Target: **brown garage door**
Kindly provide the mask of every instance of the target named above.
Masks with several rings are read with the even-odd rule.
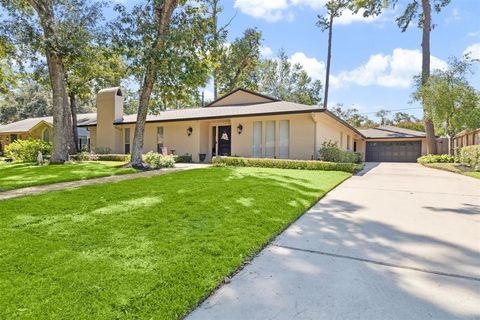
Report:
[[[366,162],[416,162],[417,158],[421,156],[421,141],[403,141],[381,142],[374,142],[370,141],[366,143]]]

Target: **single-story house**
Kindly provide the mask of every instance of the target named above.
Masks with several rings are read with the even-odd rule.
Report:
[[[237,89],[202,107],[161,111],[158,115],[148,115],[146,121],[143,151],[171,152],[179,155],[190,154],[194,161],[210,161],[215,155],[289,159],[317,159],[319,150],[325,141],[336,142],[340,149],[364,153],[367,161],[414,161],[426,152],[425,133],[387,126],[383,126],[373,129],[360,130],[353,127],[324,108],[283,101],[244,89]],[[101,90],[97,95],[97,114],[84,116],[84,120],[77,125],[88,129],[90,136],[90,147],[92,151],[123,154],[130,153],[137,115],[123,115],[123,95],[121,89],[117,87]]]
[[[52,139],[53,131],[53,117],[48,117],[30,118],[3,125],[0,125],[0,153],[2,153],[5,146],[17,140],[24,140],[29,138],[40,139],[49,143]],[[79,127],[77,129],[79,140],[79,144],[80,150],[84,146],[88,146],[89,141],[89,132],[85,128]],[[87,119],[95,118],[97,114],[93,113],[87,114],[78,114],[78,123],[81,124]]]
[[[463,147],[473,145],[479,145],[480,143],[480,128],[478,128],[474,130],[465,130],[459,133],[452,138],[453,150]]]

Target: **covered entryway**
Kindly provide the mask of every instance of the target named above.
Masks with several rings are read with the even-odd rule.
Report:
[[[417,158],[421,156],[421,141],[367,141],[366,146],[366,162],[416,162]]]

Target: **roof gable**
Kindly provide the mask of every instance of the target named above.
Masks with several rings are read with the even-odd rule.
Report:
[[[268,96],[245,89],[241,88],[238,88],[219,98],[204,107],[234,106],[249,104],[249,105],[263,103],[279,101],[279,100]]]

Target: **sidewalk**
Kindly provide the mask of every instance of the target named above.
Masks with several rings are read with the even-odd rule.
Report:
[[[179,163],[173,168],[167,168],[136,173],[103,177],[86,180],[80,180],[44,185],[28,187],[0,192],[0,201],[13,198],[53,191],[74,188],[91,185],[123,181],[126,180],[155,176],[173,172],[209,167],[211,164],[183,163]]]

